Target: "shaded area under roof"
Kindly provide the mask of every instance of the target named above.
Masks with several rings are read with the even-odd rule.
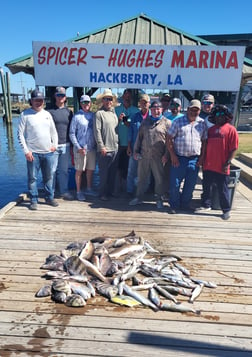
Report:
[[[78,36],[66,41],[68,42],[110,44],[130,44],[163,45],[213,45],[215,44],[202,38],[192,35],[170,26],[163,24],[158,21],[151,18],[144,14],[139,15],[88,34]],[[33,54],[30,54],[5,63],[5,65],[13,74],[23,72],[34,76],[34,69]],[[252,79],[252,61],[246,58],[244,60],[242,83]]]

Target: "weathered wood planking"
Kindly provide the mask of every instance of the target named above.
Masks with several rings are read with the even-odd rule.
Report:
[[[201,214],[188,214],[168,215],[167,204],[163,212],[156,212],[154,202],[135,208],[129,207],[126,199],[117,199],[102,205],[97,200],[83,203],[62,201],[57,209],[41,204],[37,213],[27,210],[28,202],[24,202],[4,214],[0,220],[0,356],[135,356],[141,353],[147,356],[221,356],[252,356],[252,222],[251,218],[252,204],[247,198],[236,192],[231,219],[225,222],[220,219],[221,211],[212,211]],[[78,309],[71,308],[52,302],[49,297],[40,299],[34,296],[37,290],[46,283],[41,277],[44,271],[39,268],[50,253],[57,253],[72,241],[83,240],[101,235],[118,236],[129,233],[133,229],[164,254],[174,253],[182,257],[184,266],[191,270],[191,276],[218,283],[217,289],[205,289],[193,305],[197,309],[201,309],[201,315],[159,312],[144,308],[126,308],[111,304],[104,297],[91,298],[86,307]],[[196,189],[194,199],[198,200],[201,189]],[[179,297],[179,301],[188,304],[186,297]]]

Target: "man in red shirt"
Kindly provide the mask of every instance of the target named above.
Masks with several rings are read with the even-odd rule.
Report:
[[[236,128],[230,124],[233,118],[232,114],[225,105],[218,105],[213,108],[209,117],[209,121],[215,125],[208,129],[208,135],[205,158],[203,163],[204,179],[203,183],[202,206],[198,210],[204,209],[209,210],[211,209],[211,187],[214,182],[216,184],[219,195],[220,205],[223,212],[222,219],[226,220],[230,218],[231,205],[228,185],[229,179],[231,161],[235,156],[238,146],[238,134]]]

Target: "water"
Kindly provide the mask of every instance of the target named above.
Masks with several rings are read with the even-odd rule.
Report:
[[[27,192],[27,179],[26,160],[22,150],[18,142],[17,137],[18,117],[13,117],[12,125],[6,125],[0,116],[0,160],[1,164],[0,171],[0,208],[4,207],[8,203],[11,201],[15,201],[18,196],[22,193]]]

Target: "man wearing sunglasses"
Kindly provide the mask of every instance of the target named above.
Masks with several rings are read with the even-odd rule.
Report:
[[[115,183],[115,179],[117,171],[118,151],[118,125],[119,121],[114,108],[117,99],[110,89],[106,89],[100,94],[96,98],[100,106],[95,115],[94,124],[94,134],[97,145],[99,174],[100,178],[99,187],[99,196],[101,201],[107,201],[114,193]]]
[[[72,119],[73,115],[72,111],[67,107],[66,103],[67,99],[66,94],[66,90],[64,87],[58,86],[55,91],[54,100],[55,98],[55,104],[52,108],[48,110],[51,114],[53,118],[58,135],[58,145],[54,155],[55,159],[53,170],[54,172],[54,181],[53,185],[55,192],[55,197],[61,197],[66,200],[71,200],[75,197],[68,190],[68,186],[69,174],[68,172],[70,160],[70,144],[69,133],[70,123]]]
[[[169,106],[171,98],[170,94],[168,93],[163,93],[160,102],[161,100],[162,107],[162,111],[163,117],[164,115],[167,119],[168,117],[169,116],[171,112]]]
[[[27,164],[28,184],[29,195],[31,201],[29,209],[32,210],[37,210],[38,196],[37,180],[39,171],[41,171],[43,180],[45,195],[45,200],[47,204],[53,207],[57,207],[58,203],[54,200],[53,179],[53,174],[54,154],[58,144],[58,136],[53,119],[50,113],[44,109],[44,94],[36,89],[31,92],[31,98],[30,100],[31,108],[24,110],[21,114],[18,127],[18,139],[25,156]]]
[[[129,205],[133,206],[141,204],[151,172],[153,174],[155,185],[155,190],[156,206],[158,210],[163,208],[162,196],[164,192],[164,166],[167,162],[169,158],[169,154],[166,147],[166,140],[167,132],[171,124],[171,121],[163,116],[162,111],[162,105],[160,101],[155,100],[150,104],[151,115],[141,122],[134,147],[134,156],[135,160],[138,160],[138,178],[136,194],[136,198],[130,201]]]
[[[195,185],[197,180],[199,168],[202,165],[207,136],[207,128],[204,119],[200,118],[201,102],[194,98],[189,104],[186,114],[179,118],[173,121],[167,136],[167,147],[170,153],[171,158],[170,179],[170,193],[169,197],[170,209],[170,213],[175,214],[179,210],[191,211],[190,205]],[[184,180],[183,188],[180,191],[180,187],[183,180]]]
[[[231,161],[235,156],[236,151],[238,147],[238,134],[236,128],[229,123],[232,121],[233,115],[225,105],[218,105],[213,108],[208,120],[214,125],[208,129],[208,136],[206,149],[206,153],[203,164],[204,179],[203,183],[202,206],[198,210],[211,210],[211,188],[214,182],[216,185],[218,190],[221,208],[223,212],[222,217],[223,220],[228,220],[230,217],[231,204],[228,185],[229,179]]]
[[[166,117],[172,121],[182,116],[184,115],[181,112],[181,106],[182,104],[180,99],[178,98],[172,98],[169,105],[171,112],[171,113]]]
[[[208,118],[215,103],[215,99],[214,96],[208,93],[208,94],[203,95],[202,99],[201,100],[201,108],[200,117],[204,119],[206,123],[208,128],[212,126],[213,125],[208,119]]]
[[[71,123],[70,128],[70,138],[73,145],[75,171],[76,190],[76,194],[77,200],[81,201],[85,201],[86,198],[85,195],[96,196],[96,193],[92,189],[92,181],[96,163],[96,145],[94,137],[93,128],[93,123],[94,113],[90,111],[91,105],[91,98],[87,95],[82,95],[80,99],[80,104],[81,108],[74,116]],[[86,175],[87,187],[84,193],[82,190],[82,175],[85,170]]]
[[[133,116],[140,110],[132,104],[132,89],[125,89],[122,96],[122,103],[114,109],[119,120],[118,131],[119,144],[118,155],[118,165],[116,183],[115,191],[115,195],[119,195],[121,191],[126,191],[126,183],[128,171],[129,157],[127,153],[128,143],[128,134],[131,123]]]

